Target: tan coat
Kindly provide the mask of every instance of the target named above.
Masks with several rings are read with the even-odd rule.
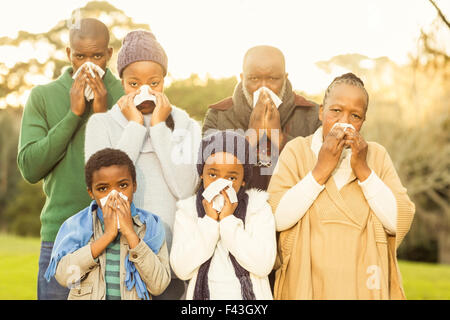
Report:
[[[385,149],[377,143],[369,142],[367,161],[369,166],[392,191],[397,201],[397,229],[395,237],[387,234],[379,220],[370,208],[353,173],[351,181],[339,191],[332,177],[327,182],[324,189],[300,221],[289,229],[281,232],[279,238],[274,299],[405,299],[396,257],[396,251],[409,229],[413,219],[415,209],[406,192]],[[299,137],[288,143],[282,151],[268,189],[270,195],[269,202],[274,213],[279,202],[286,191],[295,185],[313,169],[317,160],[311,148],[312,135],[306,138]]]
[[[100,221],[96,217],[96,212],[93,212],[93,218],[94,234],[87,245],[70,254],[63,257],[58,264],[56,271],[55,278],[63,287],[71,287],[71,283],[76,285],[71,288],[68,298],[70,300],[105,300],[106,296],[105,268],[106,266],[106,252],[103,252],[97,259],[93,259],[91,252],[90,244],[94,241],[101,237],[103,233]],[[170,275],[169,256],[165,240],[157,255],[141,240],[135,248],[130,249],[125,237],[120,237],[120,288],[122,300],[140,300],[134,287],[130,292],[126,287],[124,283],[126,273],[124,263],[127,253],[129,253],[129,260],[135,264],[141,278],[145,283],[150,295],[159,295],[166,289],[170,282]],[[140,239],[144,238],[146,227],[137,216],[133,217],[135,231]]]

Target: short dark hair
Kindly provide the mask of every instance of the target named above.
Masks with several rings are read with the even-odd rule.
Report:
[[[86,184],[89,190],[93,189],[92,188],[92,179],[94,172],[99,170],[103,167],[109,167],[114,165],[121,166],[127,166],[132,178],[133,183],[137,182],[136,181],[136,172],[135,167],[132,161],[125,152],[117,149],[105,148],[95,153],[90,157],[85,166],[85,176]]]

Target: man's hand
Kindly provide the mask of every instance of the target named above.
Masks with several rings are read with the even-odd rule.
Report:
[[[76,115],[80,117],[82,116],[86,108],[86,103],[84,93],[85,87],[87,83],[86,69],[83,68],[79,74],[74,81],[70,90],[70,99],[71,103],[70,107],[72,112]]]
[[[144,124],[144,119],[142,114],[136,107],[134,103],[134,98],[140,91],[138,90],[136,91],[131,93],[120,98],[117,103],[118,104],[120,108],[122,113],[128,121],[133,121],[138,123],[142,125]]]
[[[343,127],[334,127],[328,134],[324,139],[324,141],[318,155],[318,160],[315,167],[312,172],[312,174],[316,181],[321,185],[325,184],[338,164],[341,154],[345,144],[345,135]]]
[[[95,69],[93,68],[94,78],[90,72],[84,72],[87,76],[87,83],[91,88],[94,94],[93,107],[93,113],[103,112],[107,112],[107,91],[102,79],[99,75]]]
[[[279,112],[269,94],[264,89],[260,95],[258,100],[251,114],[249,124],[249,129],[254,129],[257,134],[250,134],[247,139],[252,146],[256,146],[265,133],[270,143],[271,141],[276,146],[278,150],[281,150],[285,142],[285,136],[281,129],[281,121]],[[278,133],[277,138],[271,136],[276,129]]]

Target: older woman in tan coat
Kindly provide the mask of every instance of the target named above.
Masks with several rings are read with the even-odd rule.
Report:
[[[299,137],[289,142],[282,152],[269,185],[270,203],[275,214],[277,229],[280,233],[274,299],[405,299],[395,252],[409,229],[413,219],[415,208],[402,185],[386,149],[374,142],[366,142],[359,132],[364,122],[368,105],[368,95],[361,80],[350,72],[335,79],[327,89],[319,114],[323,124],[313,135],[305,138]]]

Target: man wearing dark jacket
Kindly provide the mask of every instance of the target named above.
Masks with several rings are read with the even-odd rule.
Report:
[[[232,96],[210,106],[205,118],[202,131],[204,135],[216,130],[239,129],[244,130],[248,140],[256,148],[257,152],[252,182],[247,186],[266,190],[279,154],[287,142],[298,136],[310,136],[321,125],[318,115],[318,105],[296,94],[293,90],[285,69],[285,57],[279,49],[269,46],[258,46],[249,49],[245,55],[243,65],[243,71],[240,76],[241,81],[236,87]],[[283,102],[277,106],[267,90],[262,90],[256,102],[253,96],[262,86],[270,90]]]

